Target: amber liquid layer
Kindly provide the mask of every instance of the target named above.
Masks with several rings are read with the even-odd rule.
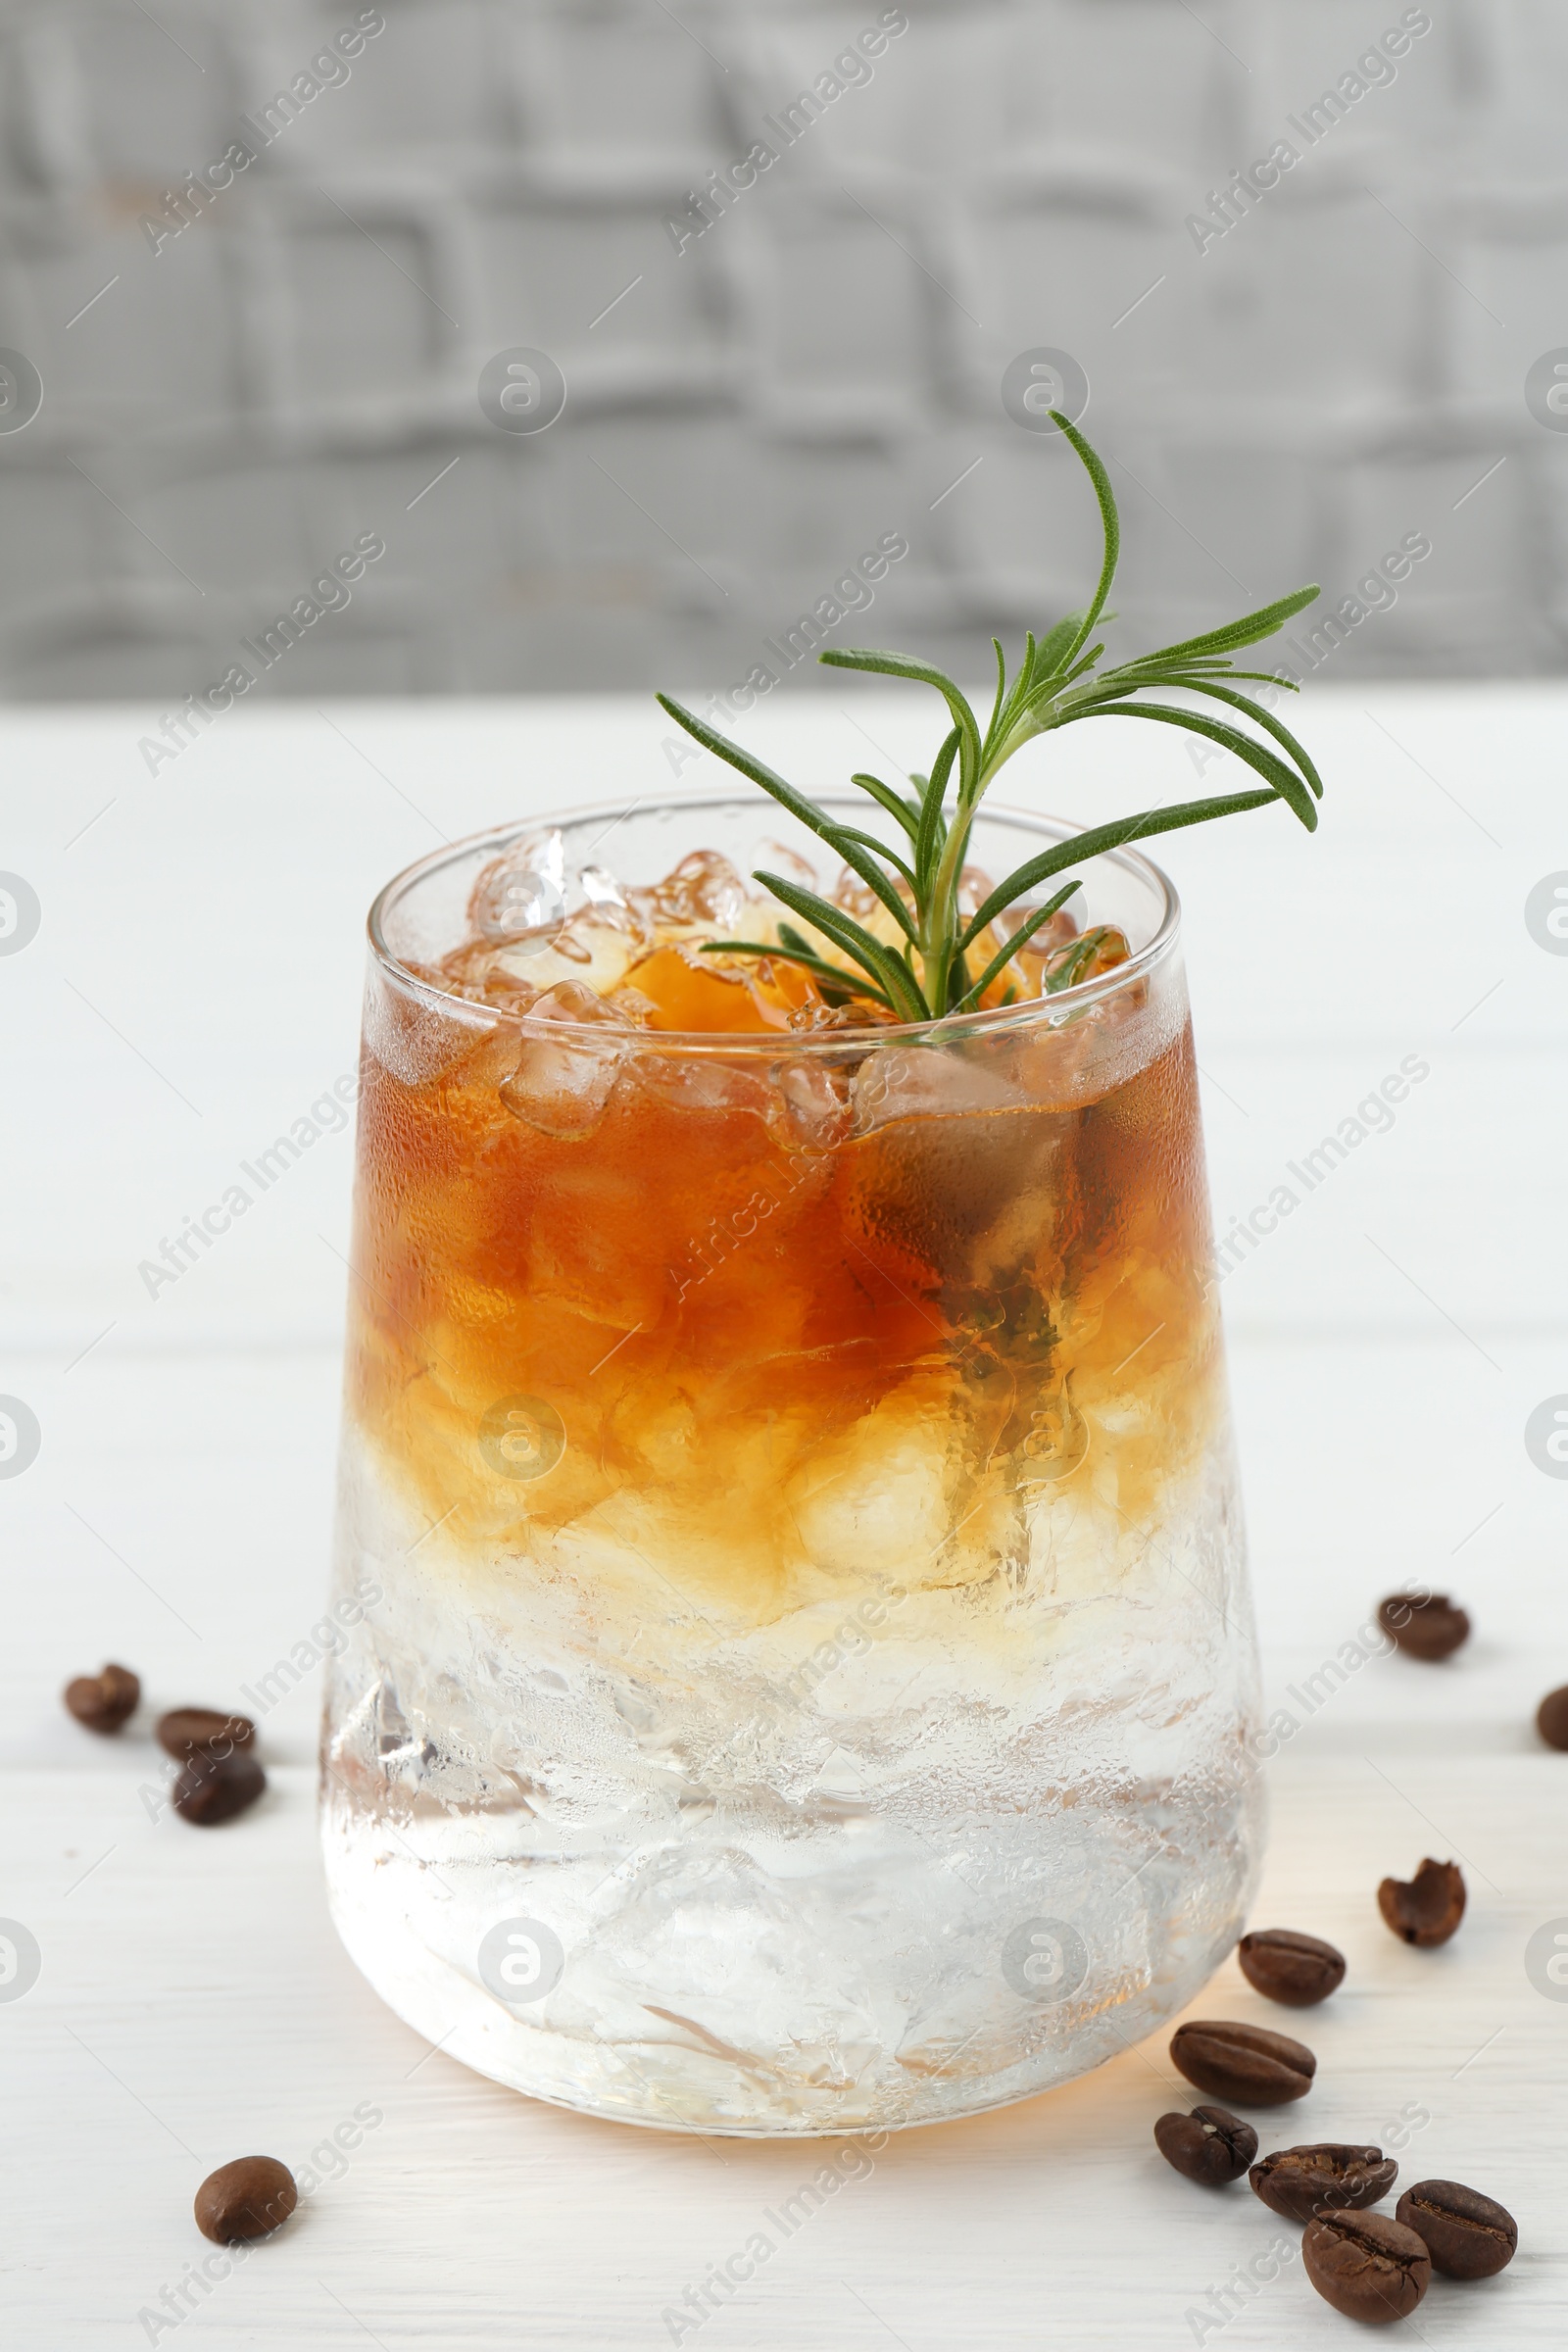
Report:
[[[905,1434],[941,1478],[914,1518],[935,1546],[950,1539],[970,1577],[1017,1542],[1032,1495],[1092,1456],[1091,1480],[1112,1464],[1119,1506],[1135,1520],[1204,1443],[1217,1405],[1217,1332],[1190,1035],[1185,1031],[1100,1099],[1054,1103],[1027,1099],[1029,1048],[983,1057],[883,1048],[844,1079],[808,1069],[798,1088],[846,1093],[806,1126],[764,1061],[685,1065],[676,1054],[631,1054],[589,1133],[545,1133],[502,1101],[489,1039],[432,1083],[410,1086],[372,1057],[365,1072],[350,1402],[389,1468],[458,1545],[535,1544],[620,1499],[693,1598],[753,1622],[802,1604],[847,1565],[833,1526],[809,1536],[814,1503],[870,1452],[886,1472]],[[559,1454],[537,1477],[480,1443],[486,1420],[514,1398],[534,1399]]]

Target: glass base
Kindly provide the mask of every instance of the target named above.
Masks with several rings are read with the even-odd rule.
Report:
[[[1162,1792],[1088,1821],[1076,1790],[1000,1846],[994,1836],[927,1845],[872,1820],[842,1821],[775,1839],[724,1836],[554,1865],[516,1854],[524,1821],[422,1819],[379,1823],[329,1788],[324,1838],[332,1912],[350,1955],[397,2015],[452,2056],[525,2094],[612,2120],[696,2133],[776,2136],[885,2131],[960,2118],[1047,2091],[1114,2056],[1182,2009],[1232,1946],[1243,1926],[1260,1829],[1252,1793],[1216,1812],[1213,1788]]]

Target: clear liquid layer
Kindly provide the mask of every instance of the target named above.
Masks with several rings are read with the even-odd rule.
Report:
[[[1059,1573],[918,1591],[872,1573],[837,1598],[746,1630],[704,1625],[678,1600],[608,1623],[606,1554],[518,1559],[442,1552],[359,1445],[345,1457],[344,1586],[382,1590],[336,1665],[325,1779],[325,1845],[333,1913],[350,1953],[393,2009],[451,2054],[532,2095],[657,2128],[774,2134],[896,2128],[968,2113],[1044,2090],[1112,2056],[1189,2001],[1240,1931],[1259,1846],[1256,1784],[1243,1747],[1250,1659],[1235,1511],[1222,1455],[1167,1510],[1155,1541],[1134,1529],[1111,1562],[1061,1493],[1030,1504]],[[1099,1556],[1094,1592],[1074,1588],[1070,1519]],[[628,1553],[621,1574],[647,1585],[648,1561]]]

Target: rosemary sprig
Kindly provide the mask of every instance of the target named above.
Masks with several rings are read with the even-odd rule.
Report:
[[[1271,673],[1235,668],[1231,655],[1271,635],[1319,594],[1309,585],[1218,628],[1102,671],[1102,641],[1090,642],[1105,613],[1121,542],[1110,479],[1098,454],[1062,414],[1051,413],[1087,470],[1100,507],[1103,551],[1099,580],[1088,608],[1063,617],[1039,641],[1029,632],[1019,668],[1009,680],[1003,644],[993,638],[998,675],[991,714],[984,728],[957,685],[929,663],[894,653],[829,649],[817,657],[826,665],[876,672],[929,685],[943,697],[950,724],[928,775],[911,775],[912,799],[875,776],[857,772],[851,780],[895,821],[905,839],[897,851],[873,833],[836,821],[758,759],[661,693],[658,702],[698,742],[761,787],[839,855],[886,909],[900,937],[892,946],[818,894],[762,870],[754,877],[850,960],[851,969],[830,960],[792,925],[779,925],[779,946],[742,940],[707,943],[707,953],[772,957],[793,963],[910,1023],[974,1009],[1028,941],[1079,886],[1075,878],[1017,926],[976,978],[964,959],[999,916],[1045,881],[1104,851],[1281,800],[1308,831],[1315,830],[1323,786],[1311,760],[1286,727],[1236,687],[1239,681],[1271,681]],[[1077,720],[1102,716],[1130,717],[1185,729],[1236,755],[1261,778],[1261,787],[1149,810],[1085,832],[1019,865],[966,920],[958,905],[965,859],[980,802],[1000,768],[1030,740]],[[1203,697],[1250,718],[1268,740],[1261,741],[1225,717],[1139,696],[1160,689]],[[1050,994],[1071,986],[1091,959],[1102,934],[1087,934],[1044,984]]]

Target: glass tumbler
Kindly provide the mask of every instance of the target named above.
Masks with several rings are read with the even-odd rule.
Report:
[[[323,1742],[323,1835],[332,1914],[353,1960],[399,2016],[478,2071],[538,2097],[625,2122],[710,2133],[824,2134],[951,2119],[1046,2090],[1119,2052],[1188,2002],[1240,1933],[1261,1844],[1255,1665],[1176,895],[1152,863],[1124,852],[1084,864],[1088,915],[1126,933],[1128,960],[1059,995],[922,1026],[683,1032],[612,1016],[546,1019],[454,993],[432,975],[467,934],[476,881],[511,871],[516,969],[584,978],[584,924],[614,886],[649,887],[696,850],[776,866],[780,814],[760,797],[592,810],[445,848],[391,882],[371,910],[336,1576],[346,1642],[331,1665]],[[1003,873],[1066,829],[987,808],[971,855]]]

